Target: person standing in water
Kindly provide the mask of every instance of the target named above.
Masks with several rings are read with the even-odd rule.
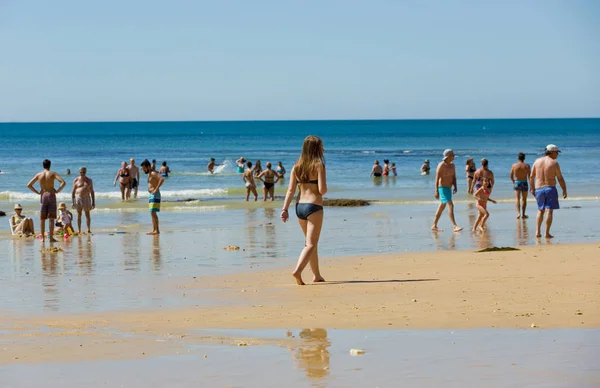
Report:
[[[421,175],[429,175],[430,173],[430,161],[427,159],[426,159],[421,167]]]
[[[257,178],[264,183],[264,201],[267,201],[267,199],[270,195],[271,201],[274,201],[274,186],[280,178],[276,172],[272,170],[272,164],[268,161],[266,165],[266,170],[262,171]]]
[[[486,223],[490,215],[487,209],[487,201],[491,202],[495,204],[497,202],[490,198],[491,191],[487,188],[488,180],[484,176],[481,180],[483,185],[474,193],[474,197],[477,201],[477,208],[479,213],[472,230],[476,231],[479,227],[481,231],[485,231],[487,227],[486,228]]]
[[[276,168],[276,172],[280,178],[284,178],[285,172],[286,174],[286,170],[283,166],[281,161],[278,161],[277,167]]]
[[[285,224],[289,218],[288,209],[298,186],[300,190],[296,205],[296,213],[299,224],[305,237],[305,245],[299,257],[297,265],[292,274],[298,285],[304,285],[301,275],[305,267],[310,264],[313,275],[313,282],[322,282],[326,280],[320,275],[318,252],[318,246],[323,220],[323,197],[327,192],[327,187],[323,144],[320,138],[315,136],[307,136],[303,142],[301,154],[299,158],[292,169],[288,188],[280,217]]]
[[[257,179],[260,174],[261,174],[263,170],[261,165],[261,161],[259,160],[257,160],[255,164],[253,169],[254,173],[254,175]]]
[[[433,224],[431,228],[434,231],[443,231],[438,226],[439,218],[447,205],[449,209],[448,214],[453,227],[454,232],[460,231],[464,228],[459,227],[456,223],[454,215],[454,207],[451,195],[457,193],[457,185],[455,165],[452,163],[455,157],[454,153],[452,149],[446,149],[443,154],[443,161],[439,163],[436,170],[435,185],[435,198],[440,200],[440,203],[436,212]],[[454,190],[451,189],[453,185]]]
[[[370,177],[381,177],[382,175],[383,170],[381,166],[379,164],[379,160],[375,160],[373,165],[372,170],[370,174]]]
[[[117,179],[119,181],[122,201],[129,200],[131,191],[131,178],[129,170],[127,168],[127,162],[123,161],[120,169],[118,170],[114,180],[114,186],[116,186]]]
[[[78,232],[81,233],[81,225],[82,213],[84,213],[86,218],[87,232],[91,235],[91,217],[90,213],[95,207],[95,194],[92,180],[87,175],[87,168],[82,166],[79,170],[80,176],[73,181],[72,198],[72,206],[77,212],[77,220]]]
[[[481,161],[481,168],[475,171],[471,185],[471,193],[477,190],[481,187],[481,180],[483,177],[487,178],[488,184],[488,189],[492,189],[495,184],[494,174],[488,167],[489,163],[487,159],[483,158]]]
[[[254,170],[252,167],[252,162],[248,160],[247,165],[247,169],[242,176],[242,180],[245,182],[246,194],[246,201],[248,201],[250,193],[252,192],[254,196],[254,201],[257,201],[258,195],[256,189],[255,181],[254,176]]]
[[[477,170],[476,165],[473,159],[474,158],[468,158],[466,161],[465,170],[465,174],[467,182],[467,188],[468,194],[473,194],[473,183],[474,175]]]
[[[210,161],[207,166],[208,171],[212,174],[214,174],[214,167],[219,166],[223,165],[222,164],[218,164],[215,162],[215,158],[211,158]]]
[[[512,180],[516,201],[517,219],[522,218],[529,218],[526,214],[527,199],[529,188],[528,182],[531,170],[529,165],[524,162],[525,158],[525,154],[521,152],[518,155],[518,162],[512,165],[510,176],[511,182]]]
[[[49,240],[52,242],[56,242],[53,236],[54,232],[54,225],[57,214],[57,208],[56,195],[62,191],[66,185],[66,182],[55,172],[50,171],[51,161],[46,158],[43,162],[43,171],[35,175],[32,180],[28,183],[27,187],[33,192],[40,196],[41,207],[40,209],[41,231],[41,237],[42,241],[45,241],[45,221],[49,219]],[[58,189],[53,188],[55,181],[61,182]],[[34,184],[39,181],[40,190],[35,189]]]
[[[554,237],[550,234],[550,230],[553,220],[553,210],[559,209],[559,205],[558,192],[556,188],[556,180],[558,180],[563,192],[563,198],[567,199],[567,188],[559,165],[556,160],[561,152],[557,146],[553,144],[548,144],[545,150],[545,156],[537,159],[534,163],[531,171],[530,178],[531,193],[535,196],[537,202],[538,208],[536,223],[536,237],[541,237],[541,226],[544,220],[544,214],[546,217],[546,230],[545,237],[549,239]]]
[[[167,166],[167,162],[163,160],[162,165],[159,170],[159,174],[163,177],[168,177],[171,172],[170,168]]]
[[[245,161],[244,157],[239,157],[241,158],[237,159],[235,163],[237,168],[237,173],[242,173],[242,175],[245,171]]]
[[[160,188],[164,182],[164,178],[157,172],[153,170],[149,161],[146,158],[141,165],[142,169],[148,176],[147,180],[149,196],[148,199],[149,205],[149,209],[152,219],[153,231],[146,233],[149,235],[156,235],[160,234],[158,214],[160,211],[161,197]]]
[[[140,178],[139,168],[135,165],[135,160],[134,158],[130,158],[130,163],[127,168],[128,168],[130,174],[131,180],[131,190],[133,190],[134,194],[134,199],[136,199],[138,195],[138,191]]]

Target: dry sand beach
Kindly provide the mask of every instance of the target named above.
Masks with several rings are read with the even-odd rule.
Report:
[[[207,307],[205,299],[188,307],[155,309],[140,311],[125,310],[83,314],[26,314],[4,311],[0,320],[0,360],[1,364],[139,359],[160,355],[172,355],[187,351],[191,345],[218,344],[246,346],[293,343],[293,338],[273,340],[243,335],[200,333],[199,329],[286,329],[303,328],[352,329],[465,329],[488,328],[540,329],[561,328],[600,328],[600,283],[598,279],[600,248],[597,244],[544,245],[513,251],[484,253],[469,251],[413,253],[324,259],[323,273],[328,282],[300,287],[293,284],[289,268],[250,273],[204,277],[173,277],[169,286],[159,291],[187,298],[213,299]]]

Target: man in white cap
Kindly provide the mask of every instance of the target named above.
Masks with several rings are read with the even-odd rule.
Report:
[[[556,188],[556,179],[559,182],[563,192],[563,198],[567,198],[567,191],[566,184],[562,175],[560,167],[556,160],[560,152],[559,148],[553,144],[548,144],[545,149],[545,156],[537,159],[533,165],[530,177],[530,182],[531,192],[536,198],[538,209],[536,231],[536,237],[541,237],[541,226],[544,219],[544,215],[546,215],[546,229],[545,238],[552,238],[550,231],[553,219],[553,210],[559,209],[559,205],[558,192]]]
[[[435,185],[435,198],[440,199],[440,203],[436,212],[434,222],[431,228],[434,231],[442,231],[437,225],[440,217],[447,204],[449,209],[448,213],[455,232],[461,231],[463,229],[456,224],[454,214],[454,208],[451,195],[457,193],[457,182],[455,169],[455,165],[452,163],[455,156],[452,149],[446,149],[443,154],[443,161],[439,163],[436,170]],[[452,191],[452,185],[454,188]]]

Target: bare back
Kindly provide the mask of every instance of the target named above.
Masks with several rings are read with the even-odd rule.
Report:
[[[562,178],[562,174],[559,165],[557,161],[548,156],[546,156],[537,159],[534,164],[531,173],[532,177],[535,177],[535,187],[538,188],[548,186],[556,186],[556,178]]]
[[[36,175],[37,181],[39,182],[41,190],[40,191],[41,193],[45,192],[49,192],[53,193],[57,191],[54,186],[55,180],[59,180],[61,183],[64,182],[60,176],[56,173],[48,170],[44,170]]]
[[[295,172],[296,166],[292,171],[292,173],[290,185],[296,184],[299,188],[299,193],[297,199],[298,203],[310,203],[319,205],[323,205],[323,195],[327,192],[325,167],[320,163],[318,163],[309,175],[309,180],[306,182],[299,182]]]
[[[529,177],[530,173],[531,170],[529,165],[523,162],[520,161],[512,165],[511,172],[511,178],[513,178],[516,180],[523,181],[527,181]]]
[[[255,185],[254,174],[254,170],[250,169],[246,169],[246,170],[243,175],[244,181],[253,185]]]
[[[265,170],[264,170],[260,173],[259,177],[264,177],[264,182],[271,183],[273,183],[275,179],[276,173],[271,169],[267,169]]]
[[[447,163],[443,161],[438,164],[436,172],[436,177],[438,186],[443,187],[452,187],[454,183],[456,177],[455,166],[453,163]]]

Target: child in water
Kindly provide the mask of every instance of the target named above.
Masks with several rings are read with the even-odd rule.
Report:
[[[393,163],[391,165],[390,171],[391,170],[393,176],[397,176],[396,165],[397,164]]]
[[[497,202],[490,198],[491,191],[488,188],[489,181],[488,178],[482,177],[481,179],[482,185],[474,194],[474,198],[478,201],[476,206],[479,212],[479,213],[472,230],[476,231],[478,227],[483,231],[486,229],[486,223],[490,215],[487,209],[487,201],[491,202],[495,204]]]

